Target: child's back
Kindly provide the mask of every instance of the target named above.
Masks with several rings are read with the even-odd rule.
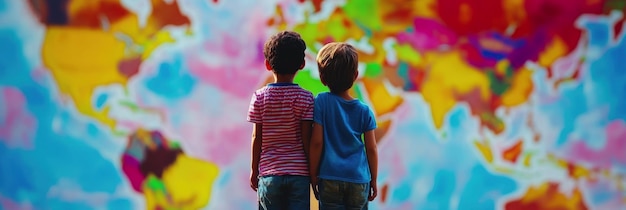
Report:
[[[311,182],[317,197],[320,202],[320,209],[363,209],[367,207],[367,202],[373,200],[377,194],[377,152],[374,131],[376,127],[375,117],[369,107],[350,95],[349,91],[357,77],[358,56],[355,49],[347,43],[329,43],[322,48],[318,54],[317,61],[321,82],[330,88],[330,93],[320,93],[315,100],[313,135],[311,139],[310,158],[310,166]]]
[[[259,176],[278,175],[290,175],[309,176],[308,165],[307,159],[301,138],[301,120],[312,120],[312,114],[311,110],[313,101],[312,93],[303,89],[296,84],[288,83],[271,83],[255,92],[248,119],[252,122],[262,123],[262,141],[259,166]]]
[[[267,69],[273,72],[274,82],[256,91],[252,97],[248,113],[248,121],[254,123],[252,135],[252,153],[250,183],[251,188],[258,193],[259,209],[310,209],[310,183],[307,159],[313,112],[313,95],[292,82],[296,72],[304,67],[304,52],[306,48],[305,44],[298,33],[285,31],[272,36],[265,44],[264,48],[265,64]]]
[[[357,183],[368,183],[371,179],[367,156],[364,150],[365,145],[360,136],[367,131],[371,131],[375,129],[376,125],[374,117],[368,106],[356,99],[347,100],[338,95],[331,93],[321,93],[316,97],[314,112],[319,113],[315,115],[314,122],[323,126],[324,152],[320,162],[320,171],[318,177],[324,179],[329,179]]]

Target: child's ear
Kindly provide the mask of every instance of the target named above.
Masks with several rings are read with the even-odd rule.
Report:
[[[265,60],[265,64],[266,70],[271,71],[272,69],[272,68],[268,60]]]
[[[357,79],[359,74],[358,70],[356,71],[355,71],[353,80],[356,81],[356,79]]]
[[[303,69],[305,65],[305,60],[303,60],[301,65],[300,65],[299,69]]]

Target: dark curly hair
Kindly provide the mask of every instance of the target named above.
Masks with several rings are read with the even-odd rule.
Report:
[[[304,41],[297,32],[289,31],[282,31],[269,38],[265,43],[263,52],[265,58],[274,72],[278,74],[295,74],[300,68],[304,61],[306,46]]]

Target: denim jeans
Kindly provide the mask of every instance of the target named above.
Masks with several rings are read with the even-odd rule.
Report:
[[[368,183],[353,183],[340,181],[320,179],[318,186],[320,199],[319,204],[320,210],[332,210],[339,209],[360,210],[367,209],[368,199],[370,188]]]
[[[286,209],[295,210],[310,209],[310,178],[307,176],[268,176],[260,177],[257,191],[259,199],[259,209],[264,210],[273,210],[280,209],[278,210]]]

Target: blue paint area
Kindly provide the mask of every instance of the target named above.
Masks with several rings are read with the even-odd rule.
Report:
[[[393,188],[392,196],[394,201],[400,203],[404,202],[408,200],[409,200],[410,196],[412,192],[411,183],[407,182],[404,182]]]
[[[192,91],[198,81],[190,75],[184,62],[182,55],[176,54],[171,61],[160,64],[155,75],[147,79],[145,86],[158,95],[167,99],[179,99],[189,95]]]
[[[133,205],[129,200],[125,199],[115,199],[111,201],[110,201],[107,206],[107,209],[133,209]]]
[[[609,202],[613,199],[619,199],[619,197],[615,196],[616,194],[615,192],[607,188],[610,188],[608,187],[604,187],[606,188],[598,189],[594,190],[594,192],[595,193],[591,194],[591,202],[595,204],[600,204],[604,203]]]
[[[550,110],[554,113],[558,113],[560,115],[559,119],[562,119],[563,125],[558,136],[556,144],[557,147],[562,145],[569,140],[569,136],[575,128],[576,120],[581,115],[588,111],[586,104],[586,98],[583,92],[583,85],[578,84],[572,88],[563,89],[560,95],[558,102],[552,105]]]
[[[608,45],[609,41],[612,36],[612,28],[613,27],[609,28],[609,24],[612,24],[605,21],[586,21],[583,25],[583,26],[588,33],[588,38],[587,38],[589,47],[590,46],[595,46],[604,47]]]
[[[609,112],[606,121],[602,121],[599,126],[603,127],[607,125],[610,121],[619,119],[626,120],[626,97],[618,97],[626,95],[626,74],[623,73],[623,61],[626,54],[626,44],[623,39],[624,32],[614,47],[608,41],[613,23],[606,18],[592,21],[587,21],[583,24],[589,35],[590,39],[588,44],[590,48],[595,48],[606,49],[603,55],[597,59],[589,61],[584,69],[586,77],[582,79],[581,83],[572,85],[573,87],[564,86],[559,89],[560,93],[560,100],[549,108],[549,112],[554,113],[560,113],[555,117],[562,119],[563,127],[559,134],[556,146],[562,146],[568,139],[570,134],[574,131],[576,120],[583,114],[597,109],[608,108]],[[584,139],[590,145],[603,145],[606,139],[590,138]]]
[[[434,185],[432,190],[430,192],[427,197],[427,205],[426,209],[450,209],[451,197],[455,190],[456,184],[456,180],[455,173],[451,171],[445,170],[439,170],[435,175]]]
[[[624,38],[626,35],[622,32],[619,42],[614,46],[606,50],[603,56],[592,62],[589,66],[589,73],[588,77],[593,79],[593,81],[589,81],[594,94],[594,99],[598,100],[598,103],[610,106],[609,117],[610,120],[621,119],[626,120],[626,96],[626,82],[626,75],[624,72],[624,61],[626,57],[626,43]],[[588,28],[590,35],[594,35],[597,31],[592,28]],[[604,30],[598,30],[598,33],[603,33]],[[608,24],[604,26],[607,28],[612,26]],[[596,37],[601,37],[600,35],[596,35]]]
[[[18,203],[22,202],[29,203],[36,209],[92,209],[91,204],[81,200],[60,200],[66,198],[50,196],[49,192],[52,187],[57,186],[64,181],[68,181],[86,194],[97,193],[113,194],[123,184],[120,172],[113,163],[103,157],[99,150],[88,144],[86,139],[80,138],[52,130],[53,119],[61,109],[52,98],[50,91],[51,87],[43,86],[29,78],[31,67],[23,56],[22,43],[15,32],[8,30],[0,30],[0,40],[3,40],[3,46],[0,51],[0,86],[9,86],[17,89],[24,94],[26,101],[26,109],[36,117],[38,126],[33,139],[34,149],[10,149],[0,141],[0,194],[4,197]],[[89,141],[106,142],[111,140],[110,136],[106,135],[96,126],[88,126],[87,131],[91,135]],[[62,190],[75,190],[75,189],[60,189]]]
[[[465,209],[470,210],[479,209],[483,210],[496,209],[495,201],[502,198],[507,194],[511,193],[517,189],[517,185],[515,181],[510,178],[503,176],[495,175],[486,170],[483,165],[475,165],[469,174],[470,178],[468,182],[465,184],[460,196],[460,200],[458,205],[458,209]]]
[[[0,13],[4,13],[7,9],[7,4],[6,2],[11,0],[0,0]]]
[[[108,94],[104,93],[99,95],[98,95],[96,99],[95,106],[97,110],[101,110],[106,102],[107,102],[108,98]]]

